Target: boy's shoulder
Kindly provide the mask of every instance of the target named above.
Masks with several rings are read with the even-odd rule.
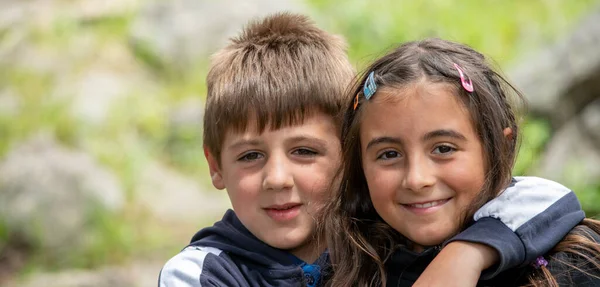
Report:
[[[284,286],[303,286],[304,278],[303,270],[288,252],[267,245],[247,230],[232,210],[228,210],[220,221],[209,227],[204,227],[193,236],[188,246],[168,261],[161,270],[159,277],[159,287],[236,286],[240,287],[261,286],[269,287]]]
[[[182,287],[219,286],[234,286],[229,284],[240,285],[235,276],[237,267],[227,254],[218,248],[201,246],[188,246],[179,253],[166,262],[160,272],[159,279],[159,287],[173,286]]]

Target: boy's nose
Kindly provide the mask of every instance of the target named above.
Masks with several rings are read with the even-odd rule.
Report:
[[[408,161],[402,181],[402,186],[406,189],[417,192],[422,191],[426,188],[434,185],[435,181],[435,177],[431,168],[428,163],[427,159],[420,157],[414,157]]]
[[[272,190],[276,191],[285,189],[293,187],[293,178],[290,172],[290,168],[289,163],[284,156],[271,156],[268,160],[264,167],[263,190]]]

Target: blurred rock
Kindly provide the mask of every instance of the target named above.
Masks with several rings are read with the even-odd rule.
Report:
[[[150,97],[156,94],[153,90],[155,86],[145,72],[134,65],[127,65],[127,57],[124,55],[120,66],[115,63],[116,59],[109,60],[106,56],[103,63],[95,64],[89,67],[82,73],[68,77],[63,78],[56,92],[57,96],[69,95],[73,96],[71,106],[73,114],[75,118],[84,122],[99,125],[103,124],[109,117],[112,111],[117,103],[123,103],[127,97],[141,94]]]
[[[27,34],[27,30],[24,24],[17,22],[17,19],[13,19],[12,14],[6,13],[6,11],[3,11],[0,5],[0,33],[3,37],[0,37],[0,64],[4,64],[8,62],[15,55],[17,51],[24,48]]]
[[[118,210],[124,205],[124,194],[115,177],[105,169],[101,167],[88,155],[82,152],[70,150],[59,145],[49,137],[39,136],[24,143],[8,153],[4,161],[0,163],[0,220],[4,221],[10,231],[22,235],[24,239],[39,245],[50,254],[56,255],[71,249],[85,246],[84,236],[90,227],[89,221],[96,212],[113,212]]]
[[[306,10],[299,0],[235,0],[213,1],[177,0],[175,1],[153,1],[143,6],[138,18],[134,21],[131,37],[133,45],[153,55],[162,65],[175,69],[183,69],[212,53],[224,44],[226,40],[236,34],[247,21],[253,18],[276,12],[287,11],[301,12]]]
[[[586,107],[581,116],[582,125],[586,128],[586,131],[589,137],[595,141],[597,147],[600,151],[600,97],[591,104]]]
[[[63,61],[53,61],[48,64],[48,51],[40,47],[39,37],[57,33],[58,26],[72,25],[71,29],[79,25],[83,25],[99,20],[131,14],[138,9],[138,0],[71,1],[49,0],[1,0],[0,5],[0,40],[0,63],[6,62],[26,65],[58,66]],[[70,51],[62,51],[61,60],[72,57]],[[65,35],[65,31],[61,31],[63,39],[72,35]],[[79,52],[89,50],[78,49]],[[37,54],[43,54],[38,59]],[[41,59],[43,63],[38,63]]]
[[[53,97],[71,99],[71,111],[77,120],[96,125],[102,125],[109,117],[111,112],[117,103],[123,102],[126,97],[136,95],[155,96],[156,81],[136,60],[127,47],[121,43],[106,43],[100,44],[97,37],[81,35],[72,39],[67,46],[72,58],[67,60],[67,64],[55,65],[54,69],[61,69],[60,73],[56,74],[54,89],[51,93]],[[55,54],[51,57],[59,60],[62,56]],[[39,57],[40,53],[34,53]]]
[[[60,18],[67,18],[81,21],[90,20],[135,12],[138,8],[140,0],[110,0],[96,1],[78,0],[72,1],[50,0],[0,0],[0,30],[12,23],[27,22],[35,24],[37,26],[49,26],[55,21]]]
[[[18,111],[20,107],[21,103],[21,99],[9,88],[5,90],[0,90],[0,116],[14,116]]]
[[[91,70],[83,75],[79,83],[79,90],[76,95],[73,104],[73,112],[76,117],[92,123],[100,124],[105,120],[113,102],[119,98],[125,95],[126,84],[126,80],[116,74],[109,71]]]
[[[62,102],[73,102],[73,114],[77,120],[97,125],[106,120],[112,107],[119,99],[132,94],[150,94],[155,81],[138,61],[129,48],[124,35],[109,35],[105,32],[97,31],[96,27],[113,25],[115,30],[120,30],[119,25],[128,25],[125,19],[137,11],[139,0],[76,1],[40,0],[31,1],[12,1],[0,4],[0,65],[9,67],[30,77],[38,77],[46,80],[48,87],[40,97],[60,98]],[[10,82],[14,85],[24,85],[20,82]]]
[[[41,286],[48,287],[137,287],[156,286],[158,281],[158,274],[164,262],[134,262],[125,266],[114,266],[101,268],[97,270],[66,270],[55,273],[36,273],[20,280],[16,280],[6,283],[5,287],[37,287]]]
[[[141,175],[135,190],[136,201],[146,207],[157,220],[164,222],[173,222],[186,223],[200,222],[205,223],[207,219],[220,218],[226,209],[230,207],[226,191],[208,191],[204,189],[195,181],[182,175],[167,167],[159,163],[147,164]]]
[[[587,104],[600,97],[600,24],[600,7],[594,10],[574,29],[572,33],[553,45],[548,46],[523,58],[514,70],[509,75],[514,84],[522,91],[529,102],[530,112],[550,119],[554,127],[558,128],[576,114],[582,111]]]
[[[563,182],[566,184],[592,184],[598,181],[600,177],[600,98],[586,108],[582,114],[571,120],[566,124],[553,136],[542,157],[538,168],[537,173],[545,177]]]
[[[169,117],[169,121],[170,127],[175,129],[184,128],[195,128],[199,133],[201,132],[204,112],[204,102],[198,97],[192,97],[194,98],[189,98],[183,101],[174,107],[171,111]]]
[[[569,185],[580,184],[597,184],[600,177],[600,27],[600,6],[589,13],[571,33],[555,43],[524,58],[510,75],[513,82],[524,94],[528,101],[530,113],[548,120],[555,131],[534,171],[537,175],[559,181]]]

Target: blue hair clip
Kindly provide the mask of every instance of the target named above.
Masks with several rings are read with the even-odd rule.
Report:
[[[363,93],[366,100],[369,100],[373,95],[376,92],[377,86],[375,83],[374,76],[374,71],[372,71],[367,78],[363,86]],[[357,93],[355,97],[353,108],[355,110],[357,109],[359,102],[359,94],[361,93]]]
[[[363,93],[365,97],[366,100],[369,100],[373,95],[376,92],[377,86],[374,79],[374,71],[372,71],[367,78],[364,85],[363,89]]]

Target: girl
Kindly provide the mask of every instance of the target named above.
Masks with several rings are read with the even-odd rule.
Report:
[[[334,272],[331,283],[336,286],[411,286],[437,254],[442,246],[484,214],[474,213],[510,185],[524,185],[525,180],[510,176],[517,150],[518,128],[510,97],[522,98],[516,90],[486,64],[484,56],[466,46],[438,39],[406,43],[372,64],[352,92],[353,102],[345,113],[342,133],[344,162],[340,189],[330,206],[326,222]],[[489,280],[480,280],[479,285],[492,286],[532,285],[537,286],[600,286],[600,222],[585,218],[549,253],[529,265],[511,268]],[[519,199],[515,197],[513,204],[490,202],[488,209],[519,208]],[[531,232],[531,227],[521,226],[515,231],[522,237]],[[556,184],[539,178],[543,190],[543,184]],[[544,237],[532,241],[543,243]]]

